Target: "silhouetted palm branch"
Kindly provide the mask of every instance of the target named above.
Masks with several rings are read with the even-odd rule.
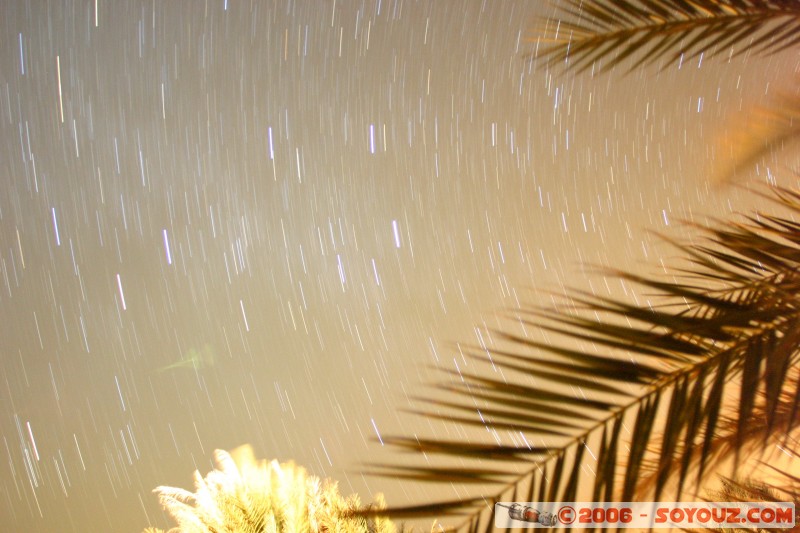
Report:
[[[537,29],[535,57],[543,58],[551,64],[563,62],[578,70],[592,69],[607,70],[630,58],[636,58],[631,68],[665,59],[669,62],[690,59],[700,55],[740,54],[746,51],[761,53],[775,53],[800,43],[800,3],[793,0],[565,0],[558,4],[555,18],[542,20]]]
[[[800,398],[796,389],[800,386],[800,369],[794,367],[791,371],[787,384],[777,398],[767,399],[763,390],[759,390],[753,412],[745,426],[743,438],[738,434],[739,422],[737,418],[721,415],[718,425],[717,433],[706,458],[705,471],[713,470],[724,460],[737,451],[736,445],[739,440],[744,442],[743,453],[747,455],[761,451],[771,451],[773,456],[767,456],[766,461],[780,453],[789,453],[793,456],[797,455],[787,443],[793,440],[787,432],[798,419]],[[681,463],[672,466],[683,471],[690,469],[697,471],[700,449],[695,449],[693,456],[681,456]],[[640,479],[639,487],[646,490],[655,486],[656,480],[656,465],[651,462],[646,469],[648,473]],[[739,501],[722,499],[718,501]]]
[[[725,54],[730,57],[747,52],[772,54],[800,44],[800,2],[793,0],[565,0],[559,3],[554,18],[539,19],[536,28],[536,49],[531,55],[544,60],[551,65],[562,63],[579,71],[590,69],[595,72],[608,70],[630,59],[630,71],[642,65],[663,61],[665,65],[694,58],[701,55],[710,56]],[[769,107],[750,109],[744,119],[733,124],[731,134],[723,138],[718,148],[721,153],[713,173],[716,180],[729,181],[737,170],[752,167],[764,156],[797,138],[800,132],[800,100],[797,96],[784,94]]]
[[[472,369],[445,370],[452,378],[440,386],[450,399],[429,399],[421,412],[430,418],[485,427],[490,437],[489,442],[400,436],[382,440],[407,451],[457,458],[462,464],[437,468],[381,465],[372,473],[435,482],[494,485],[488,493],[455,501],[402,508],[403,517],[466,513],[465,528],[491,527],[492,504],[499,501],[574,501],[580,486],[591,485],[592,499],[630,501],[644,488],[652,487],[651,497],[657,499],[673,480],[678,495],[689,479],[699,483],[711,458],[725,448],[736,454],[745,444],[762,443],[763,432],[787,432],[795,426],[800,402],[800,374],[792,371],[800,358],[800,234],[800,194],[776,188],[775,197],[788,216],[757,214],[741,223],[723,222],[697,227],[706,236],[701,244],[677,245],[690,261],[679,279],[660,280],[614,271],[624,282],[637,284],[655,293],[644,303],[575,292],[563,308],[521,310],[516,316],[521,332],[493,331],[494,344],[463,350],[464,355],[477,363]],[[572,340],[564,344],[536,340],[530,331]],[[761,416],[762,432],[752,431],[752,417]]]

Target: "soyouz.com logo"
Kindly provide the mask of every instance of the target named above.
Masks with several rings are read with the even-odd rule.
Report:
[[[522,502],[498,502],[495,506],[495,528],[535,527],[588,528],[641,528],[654,529],[677,528],[786,528],[795,526],[795,507],[793,502],[574,502],[551,503]]]

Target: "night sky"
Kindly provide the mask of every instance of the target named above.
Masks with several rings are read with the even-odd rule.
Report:
[[[170,526],[151,489],[163,484],[192,488],[192,471],[210,471],[213,451],[251,443],[260,458],[293,459],[319,476],[337,479],[344,494],[385,492],[390,505],[467,494],[449,486],[412,491],[398,482],[360,476],[363,462],[393,460],[379,437],[399,433],[457,437],[457,432],[401,412],[440,375],[432,367],[466,366],[453,343],[489,343],[484,327],[502,324],[501,314],[522,305],[545,305],[568,286],[619,294],[621,285],[589,273],[580,265],[593,264],[657,272],[676,255],[649,230],[685,238],[680,222],[766,206],[739,187],[717,186],[709,174],[721,158],[717,142],[741,127],[743,115],[795,83],[796,55],[710,59],[596,76],[553,68],[531,59],[533,17],[552,13],[542,2],[446,1],[82,1],[16,1],[0,4],[0,432],[0,530],[18,532],[141,531],[146,525]],[[740,184],[797,182],[780,151],[740,175]]]

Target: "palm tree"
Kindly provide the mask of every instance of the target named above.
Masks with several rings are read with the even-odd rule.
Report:
[[[700,244],[671,243],[687,258],[677,277],[653,278],[616,271],[603,273],[651,291],[646,303],[576,291],[554,308],[523,308],[514,315],[517,330],[489,331],[496,344],[462,349],[477,365],[491,365],[490,371],[442,370],[452,378],[438,387],[446,397],[428,398],[420,414],[454,424],[486,428],[486,440],[428,438],[399,436],[382,439],[403,450],[447,457],[453,466],[370,465],[372,474],[430,482],[463,484],[490,488],[456,500],[389,509],[394,516],[460,515],[463,521],[454,529],[491,530],[494,503],[501,501],[573,501],[581,493],[595,501],[629,501],[646,495],[656,500],[668,491],[677,499],[689,489],[700,490],[713,468],[729,457],[735,461],[776,441],[783,445],[800,417],[800,225],[800,194],[779,187],[764,196],[776,201],[778,214],[757,213],[738,221],[719,221],[695,227],[704,238]],[[800,1],[778,0],[566,0],[555,18],[542,21],[532,56],[550,63],[596,72],[608,71],[627,61],[635,68],[648,64],[686,61],[701,56],[772,53],[800,44]],[[797,99],[792,106],[772,116],[780,118],[765,143],[744,143],[742,161],[753,161],[796,132]]]
[[[155,490],[162,505],[177,522],[179,527],[168,530],[183,533],[270,533],[293,532],[364,533],[395,533],[395,526],[387,518],[358,516],[355,511],[362,508],[357,496],[341,497],[335,483],[321,481],[293,463],[256,461],[250,446],[242,446],[231,454],[222,450],[215,450],[216,468],[204,478],[196,471],[194,493],[178,488],[161,486]],[[157,528],[146,528],[143,533],[165,533]],[[385,507],[383,499],[379,496],[374,507]]]

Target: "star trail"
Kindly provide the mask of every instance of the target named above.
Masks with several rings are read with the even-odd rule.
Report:
[[[544,303],[567,287],[620,292],[582,266],[658,268],[668,250],[648,229],[681,238],[680,221],[753,209],[762,202],[737,188],[716,187],[708,178],[709,166],[720,156],[710,147],[732,127],[729,119],[792,84],[797,59],[789,52],[769,58],[709,59],[601,75],[548,67],[534,58],[531,19],[551,13],[545,3],[518,1],[140,1],[4,2],[0,9],[0,386],[0,514],[4,531],[140,531],[147,525],[168,525],[152,491],[157,485],[190,486],[192,471],[212,468],[211,451],[251,443],[259,457],[296,461],[317,476],[337,479],[344,493],[384,493],[390,505],[454,495],[457,486],[409,490],[401,482],[361,476],[360,464],[394,458],[384,440],[389,434],[439,431],[428,422],[402,412],[428,383],[442,378],[433,365],[456,371],[470,365],[452,344],[491,342],[484,327],[501,327],[508,309]],[[774,162],[752,168],[744,180],[793,183],[791,171]]]

